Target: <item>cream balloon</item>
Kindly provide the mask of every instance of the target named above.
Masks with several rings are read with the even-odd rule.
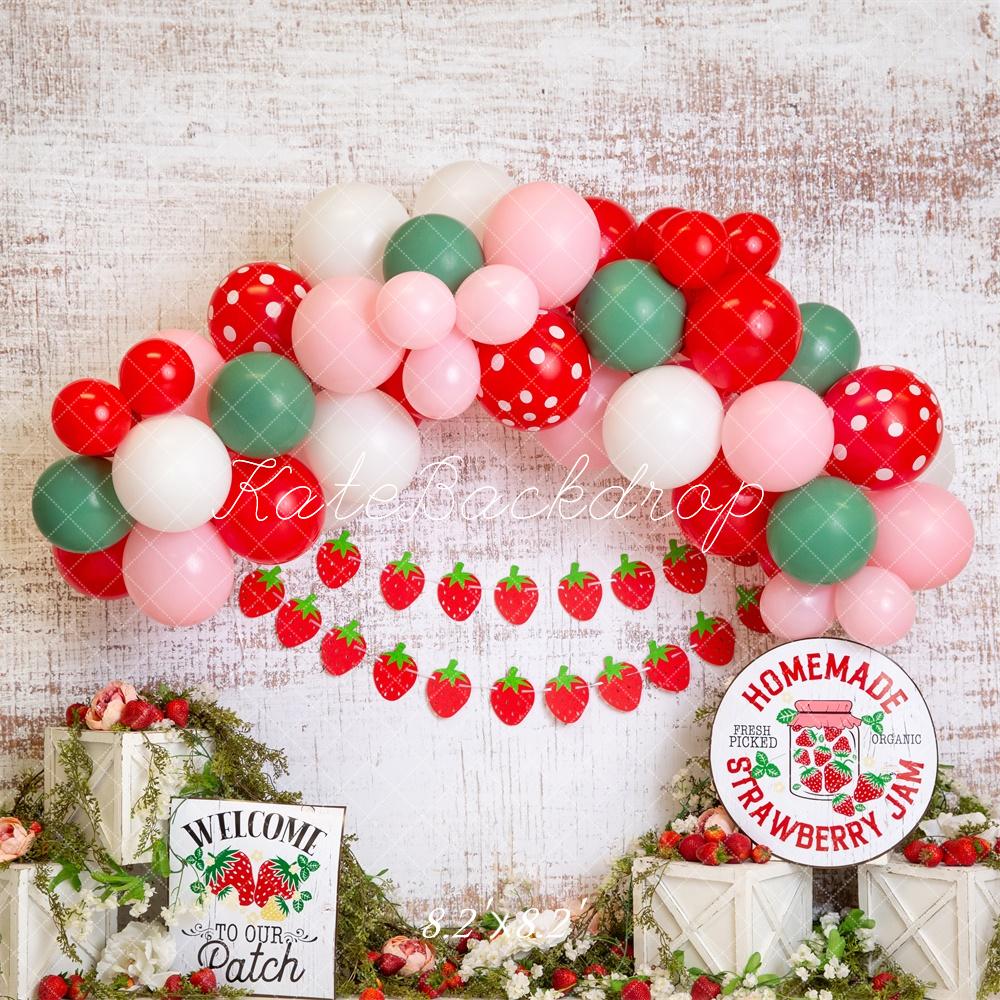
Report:
[[[952,481],[956,471],[956,454],[953,439],[946,428],[942,434],[938,450],[931,463],[915,481],[929,483],[947,489]]]
[[[414,208],[414,215],[441,214],[457,219],[468,227],[481,242],[486,219],[497,202],[514,187],[514,182],[499,166],[473,161],[460,161],[443,167],[430,176],[418,192]]]

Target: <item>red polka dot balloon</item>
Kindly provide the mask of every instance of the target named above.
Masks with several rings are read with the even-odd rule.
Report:
[[[482,373],[480,402],[487,411],[504,425],[522,430],[535,431],[558,423],[576,411],[590,383],[591,360],[583,339],[567,315],[561,311],[542,311],[529,331],[516,341],[503,345],[477,345]]]
[[[291,341],[292,319],[299,304],[310,288],[303,277],[285,265],[266,261],[246,264],[234,270],[219,284],[212,296],[208,311],[208,328],[216,347],[226,362],[241,354],[255,351],[272,351],[295,362]]]
[[[827,472],[871,490],[896,487],[916,479],[935,457],[941,440],[943,425],[939,401],[930,386],[906,369],[885,365],[863,368],[844,376],[828,390],[824,398],[834,415],[835,441]]]

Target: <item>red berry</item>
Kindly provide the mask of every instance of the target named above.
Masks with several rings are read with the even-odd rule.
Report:
[[[61,975],[47,975],[41,979],[37,988],[38,1000],[60,1000],[67,995],[69,988],[67,981]]]
[[[190,705],[187,699],[182,697],[169,700],[164,707],[164,715],[177,726],[180,728],[186,728],[188,724],[190,713]]]
[[[737,831],[728,835],[723,842],[726,849],[736,863],[740,863],[751,858],[752,844],[749,838],[741,832]]]
[[[84,718],[89,707],[86,703],[74,703],[67,707],[65,715],[66,725],[70,727],[84,724]]]
[[[163,713],[154,705],[146,701],[135,700],[124,705],[120,719],[121,724],[133,731],[142,731],[147,729],[155,723],[163,720]]]
[[[538,590],[535,581],[530,577],[520,573],[518,565],[511,565],[509,574],[498,582],[494,589],[494,602],[500,614],[510,623],[516,625],[524,624],[532,615],[538,603]]]
[[[382,571],[380,578],[380,587],[386,603],[395,610],[403,610],[411,605],[420,595],[424,587],[425,577],[421,568],[412,561],[411,553],[406,551],[400,559],[389,562]]]
[[[691,990],[691,1000],[713,1000],[721,995],[722,989],[720,984],[706,976],[702,975],[697,978],[692,985]]]
[[[693,833],[685,836],[678,842],[677,847],[678,852],[684,860],[691,862],[698,860],[697,856],[699,851],[707,842],[704,837],[699,834]]]
[[[635,978],[626,982],[623,986],[621,992],[621,996],[622,1000],[651,1000],[651,992],[649,984],[643,980]]]
[[[190,974],[188,978],[190,983],[201,992],[205,994],[214,993],[217,989],[217,981],[215,973],[211,968],[203,968]]]
[[[554,989],[564,993],[572,989],[578,983],[578,978],[575,972],[568,968],[564,967],[559,967],[554,970],[551,977],[551,987]]]
[[[771,849],[764,845],[755,845],[751,852],[751,859],[756,864],[766,864],[771,860],[772,854]]]
[[[248,618],[259,617],[270,613],[280,607],[285,598],[285,588],[280,578],[281,566],[274,566],[269,569],[258,569],[246,575],[241,582],[238,594],[238,603],[241,613]]]

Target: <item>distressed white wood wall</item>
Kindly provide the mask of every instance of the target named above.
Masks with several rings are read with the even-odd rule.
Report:
[[[125,347],[158,327],[200,327],[217,278],[247,259],[287,258],[290,228],[303,202],[327,184],[356,177],[389,186],[406,201],[432,169],[457,158],[503,163],[520,181],[543,177],[623,200],[641,214],[667,202],[718,212],[759,209],[778,221],[787,245],[777,273],[799,297],[843,307],[862,331],[865,359],[910,365],[935,384],[960,455],[956,490],[971,506],[981,535],[977,555],[958,583],[922,597],[912,637],[890,652],[918,678],[934,709],[942,748],[986,792],[1000,786],[997,505],[998,366],[995,70],[1000,22],[995,4],[968,2],[821,2],[626,4],[572,0],[516,6],[490,2],[333,3],[299,0],[129,3],[125,0],[8,0],[3,9],[2,119],[2,491],[4,693],[0,708],[4,774],[40,754],[42,726],[71,702],[116,675],[205,682],[290,752],[293,782],[314,802],[345,803],[364,863],[390,869],[412,907],[485,901],[500,879],[519,880],[557,900],[588,884],[633,837],[668,813],[663,785],[693,742],[688,720],[715,668],[699,668],[685,696],[650,695],[632,716],[594,705],[576,728],[557,730],[540,707],[515,731],[499,726],[480,695],[450,723],[433,719],[418,690],[392,707],[379,699],[366,672],[335,680],[319,671],[316,645],[280,651],[266,621],[248,622],[231,608],[202,627],[175,633],[138,619],[122,602],[108,606],[73,596],[57,578],[28,512],[32,480],[59,451],[46,425],[51,397],[71,377],[112,374]],[[596,628],[568,629],[551,588],[577,553],[607,574],[621,550],[656,558],[668,532],[645,523],[556,525],[502,521],[489,528],[358,524],[367,560],[366,596],[323,597],[328,622],[358,612],[372,646],[411,636],[426,672],[452,650],[480,681],[519,661],[539,687],[563,656],[594,674],[604,652],[639,655],[648,633],[680,640],[698,603],[660,590],[654,612],[632,617],[606,603]],[[421,602],[430,617],[392,616],[374,595],[378,565],[413,541],[433,578],[460,556],[490,584],[513,560],[530,569],[548,593],[536,618],[520,633],[500,625],[492,610],[444,631],[429,592]],[[475,417],[427,432],[426,456],[470,455],[470,482],[492,480],[511,492],[527,481],[558,484],[536,444]],[[708,610],[732,609],[733,572],[716,568],[704,604]],[[293,591],[309,587],[313,575],[306,560],[289,571]],[[741,633],[739,661],[764,646]]]

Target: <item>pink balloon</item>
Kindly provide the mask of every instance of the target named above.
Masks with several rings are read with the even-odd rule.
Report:
[[[186,532],[158,532],[137,523],[126,541],[123,559],[123,574],[128,594],[141,611],[158,622],[174,627],[194,625],[212,616],[224,606],[232,591],[234,576],[233,555],[210,523]]]
[[[538,288],[540,306],[550,308],[567,303],[580,293],[595,272],[600,253],[600,231],[595,214],[580,195],[566,186],[544,182],[536,182],[515,188],[499,200],[488,217],[483,240],[486,264],[508,264],[525,272]]]
[[[342,394],[355,394],[377,387],[393,373],[403,357],[403,349],[387,342],[376,332],[375,305],[381,285],[368,278],[350,276],[330,278],[313,287],[301,302],[294,316],[292,326],[292,344],[299,365],[312,380],[323,388]]]
[[[604,447],[602,428],[604,415],[611,396],[630,377],[628,373],[612,370],[593,362],[590,384],[576,411],[558,424],[539,432],[538,440],[555,461],[570,469],[584,454],[589,460],[584,474],[589,478],[605,472],[611,464]]]
[[[940,586],[954,579],[970,560],[975,538],[975,530],[970,514],[961,501],[940,486],[926,482],[914,482],[893,489],[872,491],[867,495],[875,510],[877,521],[877,539],[870,563],[896,573],[911,589],[922,590]]]
[[[539,311],[539,297],[537,289],[529,277],[517,268],[502,264],[492,264],[474,271],[460,286],[455,296],[457,311],[456,325],[461,332],[476,342],[494,345],[506,344],[524,335],[534,323]]]
[[[444,339],[454,329],[456,318],[456,301],[447,285],[434,275],[419,271],[410,271],[393,276],[378,292],[375,309],[377,327],[383,338],[390,343],[402,348],[419,349],[430,347]]]
[[[223,365],[224,360],[210,339],[191,330],[171,329],[156,332],[154,336],[178,344],[190,357],[194,367],[195,383],[191,393],[185,401],[171,412],[175,414],[189,415],[209,424],[208,409],[208,397],[212,382],[216,374]]]
[[[891,645],[906,635],[915,620],[916,604],[911,590],[901,578],[888,570],[872,566],[867,566],[835,587],[835,608],[837,617],[846,634],[854,640],[870,646]]]
[[[473,402],[480,385],[480,368],[477,350],[473,343],[454,330],[441,342],[435,346],[409,352],[403,367],[403,390],[409,404],[422,415],[432,419],[447,419],[463,413]]]
[[[734,472],[748,483],[755,483],[768,492],[784,492],[804,485],[822,472],[830,456],[834,442],[834,427],[832,417],[823,399],[805,386],[792,382],[773,381],[754,386],[734,400],[728,408],[722,427],[722,447],[726,460]]]
[[[790,640],[820,636],[835,623],[834,591],[834,585],[810,585],[797,580],[783,573],[778,573],[766,583],[760,597],[760,607],[762,618],[770,630],[779,638]]]

